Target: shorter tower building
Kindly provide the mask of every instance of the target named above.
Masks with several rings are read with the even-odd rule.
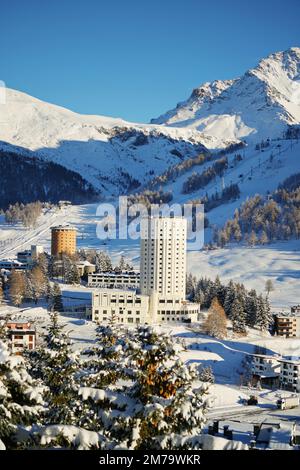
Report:
[[[57,256],[64,253],[70,255],[75,254],[76,250],[76,229],[68,225],[65,226],[61,225],[57,226],[51,228],[51,252],[52,256]]]

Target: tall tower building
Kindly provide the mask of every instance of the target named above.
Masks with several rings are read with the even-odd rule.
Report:
[[[70,226],[66,225],[66,226],[61,225],[57,226],[51,228],[51,252],[52,256],[57,256],[63,253],[70,255],[75,254],[76,250],[76,229]]]
[[[186,250],[187,220],[181,217],[150,217],[142,220],[141,230],[140,279],[140,285],[141,293],[147,295],[151,296],[155,295],[158,300],[162,298],[167,299],[177,299],[181,301],[185,300],[186,292]]]

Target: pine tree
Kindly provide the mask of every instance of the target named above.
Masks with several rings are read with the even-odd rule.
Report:
[[[230,318],[232,322],[233,332],[238,334],[241,335],[245,335],[246,333],[246,313],[244,309],[242,301],[237,297],[233,302],[231,309]]]
[[[232,306],[233,303],[236,297],[236,289],[234,284],[231,280],[226,288],[226,291],[224,303],[224,308],[226,315],[230,317]]]
[[[211,366],[206,366],[208,367],[203,367],[200,369],[199,380],[203,382],[207,382],[213,384],[215,381],[214,375]]]
[[[79,284],[80,282],[80,278],[78,270],[76,264],[73,259],[70,258],[65,255],[64,254],[62,261],[63,265],[64,281],[69,284]]]
[[[29,426],[38,421],[43,408],[43,403],[42,394],[43,388],[40,383],[32,378],[29,373],[29,365],[25,358],[18,356],[12,356],[2,328],[0,343],[0,448],[5,446],[8,449],[16,449],[24,445],[22,442],[25,437],[26,433],[22,427]],[[22,429],[22,433],[17,432]]]
[[[136,367],[136,382],[134,386],[134,396],[138,396],[143,408],[133,419],[137,431],[135,436],[131,434],[131,447],[138,449],[184,449],[198,447],[197,439],[200,435],[205,421],[206,401],[205,396],[208,390],[207,385],[196,389],[194,383],[199,378],[199,374],[194,367],[189,367],[182,363],[178,355],[180,348],[166,335],[162,335],[149,327],[138,328],[136,337],[137,341],[133,355],[131,364]]]
[[[256,322],[256,326],[258,327],[263,331],[267,331],[270,326],[273,320],[272,313],[271,315],[270,305],[267,299],[260,295],[257,300],[257,309]]]
[[[49,302],[49,309],[57,312],[63,312],[63,307],[62,296],[60,287],[58,283],[55,283],[50,291]]]
[[[116,268],[116,271],[121,272],[125,271],[126,269],[126,267],[127,263],[126,263],[124,255],[121,255],[119,263]]]
[[[194,299],[195,295],[196,285],[196,281],[197,283],[195,276],[193,276],[191,272],[187,275],[186,284],[186,295],[192,300]]]
[[[245,307],[247,318],[246,322],[250,327],[254,327],[256,323],[257,315],[257,294],[256,292],[253,288],[249,293],[246,298]]]
[[[96,327],[96,339],[95,346],[85,351],[85,354],[90,358],[85,361],[85,370],[84,383],[89,386],[100,387],[115,383],[118,379],[122,378],[125,360],[124,353],[127,343],[127,334],[126,330],[112,320],[109,325]]]
[[[78,352],[71,351],[71,342],[68,336],[64,331],[64,326],[59,324],[57,312],[50,312],[50,324],[48,332],[44,337],[44,342],[30,354],[31,368],[32,374],[35,378],[40,379],[47,388],[44,397],[47,404],[43,419],[44,425],[55,424],[76,424],[78,420],[78,412],[79,408],[78,399],[78,394],[79,386],[76,380],[76,373],[78,373],[79,365]]]
[[[96,254],[95,259],[96,268],[96,272],[112,272],[113,270],[112,264],[111,260],[109,256],[106,252],[102,251],[101,251]]]
[[[83,401],[88,403],[94,410],[97,417],[96,430],[105,437],[104,448],[143,449],[186,449],[199,448],[200,437],[205,420],[206,399],[209,383],[195,385],[195,381],[199,380],[199,374],[195,367],[188,367],[181,362],[178,355],[182,347],[174,343],[170,337],[156,332],[150,327],[142,327],[137,330],[129,330],[122,341],[110,325],[108,331],[101,330],[103,334],[101,342],[108,341],[100,355],[101,365],[98,372],[107,370],[109,364],[113,363],[113,370],[106,373],[113,375],[107,380],[113,385],[105,384],[105,374],[94,372],[101,388],[89,387],[85,386],[80,389]],[[115,381],[117,372],[119,377],[127,377],[127,379]]]

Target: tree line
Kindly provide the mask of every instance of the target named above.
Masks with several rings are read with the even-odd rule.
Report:
[[[78,204],[88,202],[92,202],[99,199],[99,192],[79,174],[56,163],[44,161],[32,152],[28,157],[29,150],[26,154],[20,154],[3,150],[0,150],[0,208],[6,210],[9,205],[17,202],[26,204],[40,200],[55,203],[62,199],[66,199]]]
[[[239,208],[235,210],[233,218],[228,220],[221,229],[215,229],[213,237],[213,241],[222,247],[231,242],[246,242],[249,246],[264,245],[277,240],[288,240],[294,238],[299,238],[300,234],[300,173],[291,176],[284,181],[273,194],[269,194],[264,196],[258,194],[246,200]]]
[[[208,183],[212,181],[218,176],[223,176],[224,172],[228,167],[228,157],[222,157],[216,161],[213,165],[209,167],[201,173],[197,172],[193,172],[187,179],[183,184],[182,189],[182,194],[188,194],[200,189],[203,189]]]
[[[216,301],[223,310],[227,318],[231,320],[234,333],[243,334],[247,334],[247,327],[256,327],[263,331],[268,330],[273,323],[273,319],[268,298],[258,294],[254,289],[248,291],[242,283],[235,283],[231,280],[227,285],[222,284],[218,276],[214,281],[204,277],[198,279],[190,273],[187,277],[187,294],[190,300],[199,303],[205,309],[213,308],[215,311]]]

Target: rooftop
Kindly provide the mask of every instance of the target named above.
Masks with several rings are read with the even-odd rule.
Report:
[[[277,313],[274,315],[278,318],[291,318],[296,317],[300,318],[300,312],[294,312],[286,311],[288,312],[283,312]]]
[[[69,225],[56,225],[58,226],[53,226],[52,225],[51,230],[65,230],[76,231],[78,230],[74,227]]]

